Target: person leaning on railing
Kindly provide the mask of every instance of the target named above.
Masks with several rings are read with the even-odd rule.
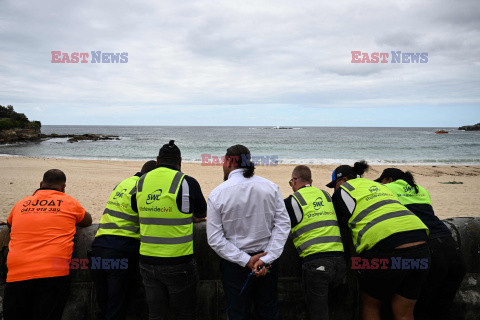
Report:
[[[344,248],[338,223],[330,195],[325,191],[312,186],[312,176],[310,168],[304,165],[294,167],[289,183],[294,193],[284,200],[291,221],[293,242],[302,261],[302,282],[310,320],[329,320],[329,302],[335,290],[346,276],[346,265],[344,255]]]
[[[428,246],[428,229],[422,221],[399,202],[397,198],[388,188],[381,184],[361,177],[369,166],[365,161],[355,163],[353,167],[346,165],[339,166],[332,172],[332,180],[327,186],[335,189],[332,199],[338,219],[342,226],[351,232],[353,250],[362,260],[359,270],[359,279],[362,296],[362,320],[380,320],[380,309],[382,304],[390,305],[395,319],[413,319],[413,311],[423,283],[427,278],[430,261],[430,254]],[[381,260],[385,265],[378,265]]]
[[[45,172],[39,188],[33,194],[19,201],[12,210],[8,218],[8,223],[11,228],[9,250],[7,261],[8,272],[3,305],[3,315],[5,320],[20,319],[61,319],[64,308],[69,296],[70,288],[70,281],[69,272],[73,249],[73,240],[76,230],[76,226],[85,227],[92,225],[92,217],[80,204],[77,200],[65,193],[66,183],[66,176],[61,170],[52,169]]]
[[[386,168],[376,181],[382,183],[393,192],[404,206],[421,219],[430,231],[430,238],[428,242],[430,249],[432,261],[427,281],[424,285],[415,308],[415,319],[421,320],[430,319],[456,319],[452,312],[452,307],[455,296],[466,273],[466,266],[461,252],[447,226],[435,215],[431,201],[430,195],[426,189],[416,183],[412,174],[395,168]]]
[[[168,144],[162,145],[157,158],[157,167],[140,178],[136,185],[136,192],[131,198],[135,197],[136,203],[133,209],[138,211],[140,226],[140,270],[145,288],[150,320],[167,319],[169,303],[179,319],[195,319],[196,303],[196,288],[199,278],[196,262],[193,257],[193,222],[205,221],[207,205],[199,184],[195,179],[181,172],[181,164],[182,160],[180,149],[175,145],[174,140],[170,140]]]

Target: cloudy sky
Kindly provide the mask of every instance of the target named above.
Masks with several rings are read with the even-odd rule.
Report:
[[[250,125],[341,126],[455,126],[480,122],[480,0],[370,1],[271,1],[251,0],[233,1],[114,1],[0,0],[0,105],[13,105],[15,109],[44,124],[123,125]],[[128,54],[128,63],[101,64],[85,63],[51,63],[52,51],[71,53],[97,51]],[[428,63],[370,63],[352,64],[351,50],[370,53],[398,51],[428,54]]]

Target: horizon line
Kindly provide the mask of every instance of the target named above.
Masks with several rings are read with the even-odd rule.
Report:
[[[116,127],[245,127],[268,128],[273,128],[277,127],[284,128],[345,128],[441,128],[449,128],[458,129],[460,126],[443,125],[445,126],[354,126],[356,125],[344,126],[340,125],[336,126],[309,126],[287,125],[212,125],[149,125],[145,125],[135,124],[137,125],[117,124],[114,125],[110,124],[94,124],[90,125],[84,124],[42,124],[42,128],[44,126],[91,126]],[[468,125],[462,125],[465,126],[470,126]]]

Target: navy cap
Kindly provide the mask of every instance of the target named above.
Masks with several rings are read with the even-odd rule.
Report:
[[[375,179],[374,181],[382,183],[380,182],[385,178],[391,178],[395,181],[404,177],[404,173],[402,170],[395,168],[388,168],[384,170],[379,178]]]
[[[342,165],[338,167],[332,172],[332,181],[326,185],[326,186],[330,188],[334,188],[337,180],[349,175],[354,174],[354,171],[352,167],[348,165]]]

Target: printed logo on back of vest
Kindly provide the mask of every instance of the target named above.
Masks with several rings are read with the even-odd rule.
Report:
[[[119,198],[122,198],[124,193],[128,190],[126,189],[121,190],[123,191],[117,191],[113,199],[115,200]]]
[[[147,196],[146,204],[150,204],[160,199],[162,193],[162,189],[158,189],[154,191]]]
[[[322,206],[324,206],[323,201],[324,200],[320,197],[319,197],[313,202],[314,210],[318,210],[321,209]]]
[[[369,188],[369,190],[371,193],[375,193],[379,191],[378,187],[374,186],[373,186]]]

